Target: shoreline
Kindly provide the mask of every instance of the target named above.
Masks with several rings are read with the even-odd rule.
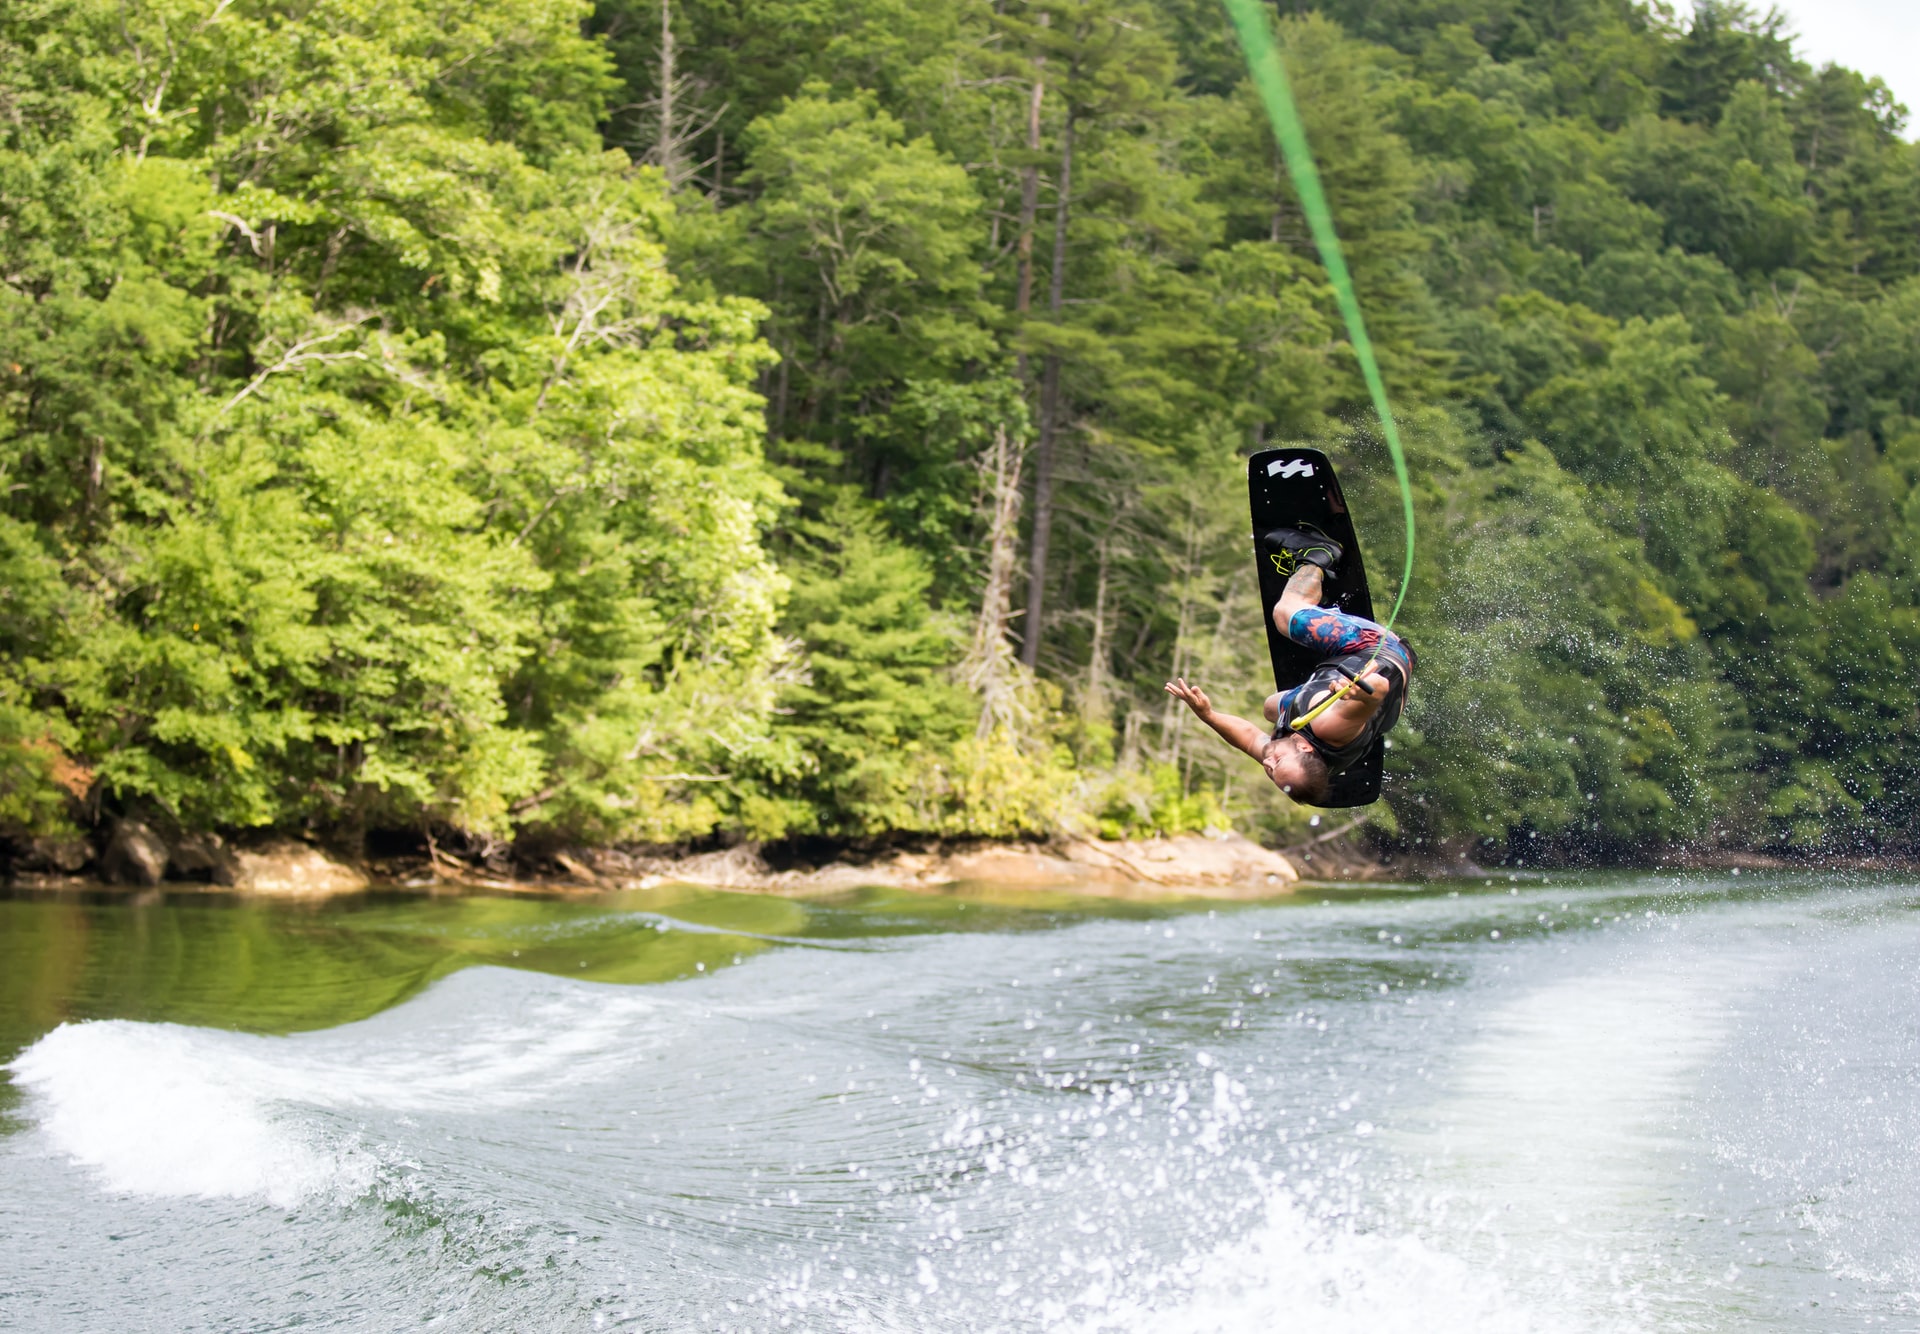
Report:
[[[923,889],[982,882],[1017,888],[1117,896],[1170,894],[1221,899],[1262,897],[1290,892],[1303,877],[1296,863],[1237,834],[1212,831],[1166,838],[1118,841],[1067,835],[1044,843],[986,840],[895,849],[867,858],[840,856],[816,865],[774,866],[752,845],[688,856],[654,856],[609,850],[564,859],[571,878],[612,887],[682,884],[785,895],[800,895],[868,887]]]
[[[881,888],[936,892],[970,884],[991,884],[1016,891],[1134,899],[1251,900],[1287,896],[1303,886],[1515,877],[1613,869],[1677,872],[1808,871],[1887,873],[1920,871],[1916,859],[1883,855],[1796,858],[1744,849],[1667,849],[1633,863],[1477,863],[1462,849],[1384,855],[1341,837],[1273,851],[1231,832],[1124,841],[1065,835],[1049,840],[933,840],[875,851],[841,847],[814,861],[749,843],[706,852],[653,848],[562,848],[519,865],[501,858],[480,864],[431,847],[426,853],[340,860],[316,845],[285,838],[221,849],[219,856],[143,868],[148,874],[132,875],[105,857],[67,866],[12,866],[0,892],[25,895],[87,893],[151,901],[166,895],[203,893],[272,900],[321,901],[375,891],[412,891],[425,895],[502,894],[562,898],[679,886],[796,897]]]
[[[1294,862],[1235,833],[1213,832],[1125,842],[1066,836],[1044,843],[980,840],[893,849],[868,857],[844,854],[817,864],[773,865],[754,844],[701,853],[649,850],[566,848],[540,858],[538,869],[476,865],[441,852],[348,862],[307,844],[281,839],[254,851],[238,851],[212,874],[129,879],[104,875],[97,864],[65,870],[15,869],[5,883],[15,892],[225,893],[258,898],[319,900],[381,889],[419,890],[429,894],[508,893],[562,897],[677,885],[794,897],[875,887],[935,891],[951,886],[987,882],[1018,889],[1113,897],[1259,898],[1289,893],[1303,878]]]

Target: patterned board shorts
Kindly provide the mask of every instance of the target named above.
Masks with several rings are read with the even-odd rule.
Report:
[[[1402,669],[1411,669],[1411,655],[1404,643],[1390,631],[1372,621],[1343,612],[1336,607],[1306,608],[1295,612],[1288,625],[1288,639],[1329,659],[1353,653],[1367,653],[1379,646],[1383,654],[1391,654]]]
[[[1403,688],[1409,677],[1412,652],[1399,637],[1372,621],[1351,615],[1333,607],[1298,610],[1288,624],[1288,639],[1315,652],[1324,660],[1370,652],[1378,646],[1382,657],[1400,669],[1400,681],[1395,689]],[[1303,692],[1327,689],[1324,681],[1316,677],[1278,695],[1275,700],[1281,719]],[[1279,735],[1283,722],[1276,725],[1275,735]]]

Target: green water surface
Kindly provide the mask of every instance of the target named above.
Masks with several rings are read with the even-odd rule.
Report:
[[[772,947],[858,948],[861,940],[937,931],[1041,929],[1090,916],[1145,917],[1180,910],[1182,905],[1129,903],[975,885],[934,893],[868,888],[806,900],[670,886],[577,898],[484,895],[430,896],[389,890],[316,902],[276,901],[200,892],[137,896],[109,890],[0,898],[0,1063],[63,1022],[110,1018],[165,1022],[273,1034],[329,1028],[378,1014],[456,970],[480,963],[625,985],[669,981],[731,966]],[[11,1106],[12,1091],[0,1081],[0,1111]]]

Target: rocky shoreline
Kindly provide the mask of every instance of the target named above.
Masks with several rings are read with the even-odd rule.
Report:
[[[1181,895],[1217,898],[1250,898],[1289,892],[1303,877],[1292,861],[1237,834],[1214,831],[1167,838],[1115,841],[1069,836],[1047,843],[981,842],[896,850],[868,858],[831,860],[819,865],[776,867],[751,845],[685,857],[650,856],[603,849],[568,869],[577,878],[585,876],[610,887],[647,887],[671,883],[794,895],[876,886],[933,889],[973,881],[1020,888],[1107,895]]]
[[[164,838],[144,822],[121,819],[98,839],[34,840],[5,849],[4,885],[22,893],[120,889],[139,893],[208,891],[276,898],[321,899],[381,888],[440,893],[513,893],[565,896],[675,885],[797,896],[878,887],[935,891],[954,884],[989,883],[1014,889],[1116,897],[1257,898],[1291,893],[1300,883],[1403,881],[1486,876],[1465,846],[1419,854],[1381,855],[1351,836],[1358,822],[1278,852],[1222,830],[1122,842],[1063,834],[1047,841],[962,840],[830,849],[811,859],[749,843],[708,851],[659,848],[558,848],[532,854],[503,844],[452,851],[428,841],[423,849],[351,859],[312,842],[277,835],[233,843],[211,833]],[[1912,859],[1876,856],[1793,858],[1750,850],[1674,848],[1638,861],[1642,868],[1677,871],[1790,870],[1895,871],[1916,869]],[[1575,868],[1535,865],[1527,873]]]
[[[325,896],[358,892],[369,888],[377,879],[370,869],[331,855],[313,844],[279,836],[236,845],[215,834],[187,834],[168,840],[144,822],[123,819],[111,826],[100,845],[84,838],[28,840],[9,849],[5,877],[8,887],[27,890],[107,885],[145,891],[168,885],[182,889],[203,888],[264,895]]]
[[[166,841],[145,824],[122,820],[99,846],[85,840],[37,841],[15,849],[5,877],[11,889],[30,891],[119,887],[134,891],[214,891],[271,897],[321,898],[381,888],[450,892],[590,893],[678,884],[761,893],[801,895],[876,886],[928,890],[970,882],[1087,894],[1240,898],[1287,893],[1303,876],[1290,858],[1225,831],[1121,842],[1068,835],[1045,843],[974,840],[887,849],[863,855],[845,852],[814,864],[775,863],[755,844],[697,853],[662,849],[567,848],[519,861],[504,855],[461,857],[430,845],[426,853],[356,859],[340,857],[314,844],[284,837],[237,845],[207,834]]]

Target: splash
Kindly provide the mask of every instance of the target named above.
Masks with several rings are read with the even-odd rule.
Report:
[[[1273,1190],[1263,1223],[1244,1238],[1156,1277],[1180,1297],[1176,1300],[1113,1299],[1100,1290],[1097,1276],[1087,1304],[1105,1309],[1069,1327],[1088,1334],[1232,1334],[1285,1330],[1290,1334],[1550,1334],[1581,1328],[1564,1317],[1531,1309],[1491,1275],[1412,1236],[1368,1232],[1338,1220],[1316,1216],[1284,1190]]]
[[[35,1116],[53,1149],[96,1172],[110,1190],[157,1195],[258,1196],[281,1208],[321,1193],[358,1193],[372,1183],[374,1159],[351,1145],[326,1143],[274,1115],[272,1103],[292,1092],[286,1068],[259,1052],[242,1054],[226,1036],[171,1026],[112,1021],[61,1026],[18,1057],[11,1066],[16,1082],[36,1097]]]
[[[257,1197],[284,1208],[317,1196],[350,1199],[371,1189],[383,1158],[377,1149],[362,1142],[354,1112],[487,1112],[525,1104],[567,1085],[599,1079],[631,1063],[638,1048],[632,1022],[655,1009],[653,1001],[577,983],[528,999],[523,1008],[476,1016],[462,1000],[478,983],[461,974],[406,1008],[410,1025],[402,1032],[395,1014],[325,1033],[276,1038],[120,1020],[65,1024],[49,1033],[10,1063],[14,1081],[29,1094],[28,1112],[54,1151],[94,1171],[109,1190],[160,1196]]]

